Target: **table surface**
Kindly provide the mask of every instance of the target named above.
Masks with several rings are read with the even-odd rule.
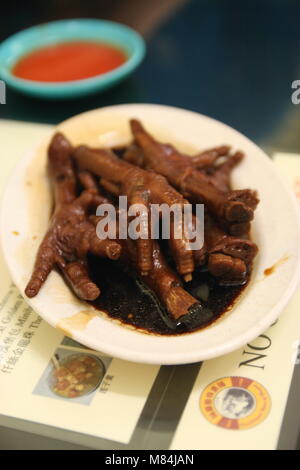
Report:
[[[93,5],[98,2],[73,2],[73,8],[67,9],[68,1],[61,10],[53,0],[44,9],[26,1],[26,12],[15,15],[14,2],[6,2],[0,24],[0,40],[18,30],[40,22],[63,17],[90,16],[121,20],[141,31],[147,41],[147,54],[143,63],[133,76],[115,88],[104,93],[81,99],[57,102],[53,101],[45,102],[23,96],[10,90],[7,91],[6,105],[0,105],[0,117],[25,121],[55,124],[73,115],[93,108],[122,103],[157,103],[181,107],[202,113],[227,123],[246,135],[268,151],[288,151],[300,153],[300,106],[293,105],[291,100],[292,82],[300,77],[300,31],[299,26],[300,2],[293,0],[253,0],[244,2],[232,0],[177,0],[172,2],[165,0],[164,8],[156,1],[152,2],[152,12],[141,0],[142,8],[133,8],[133,1],[122,2],[129,6],[127,10],[118,2],[119,8],[109,8],[109,2],[100,1],[97,9]],[[291,439],[282,440],[282,447],[295,445],[299,421],[289,407]],[[294,374],[293,389],[299,388],[300,373]],[[18,433],[14,438],[24,440]]]
[[[146,39],[148,50],[145,61],[132,77],[110,91],[82,99],[60,102],[43,102],[8,91],[7,104],[0,109],[1,117],[55,124],[75,114],[98,107],[128,102],[159,103],[176,106],[196,111],[218,119],[234,127],[264,147],[296,151],[300,151],[300,134],[298,128],[299,107],[291,103],[291,85],[299,72],[300,31],[298,21],[300,14],[300,3],[295,0],[254,0],[243,2],[232,0],[200,0],[182,1],[174,0],[167,11],[161,12],[152,24],[140,27]],[[60,10],[54,10],[53,1],[43,11],[31,6],[30,0],[26,7],[26,15],[20,15],[18,20],[14,16],[13,2],[6,2],[1,21],[1,39],[18,30],[41,21],[60,17]],[[117,13],[107,11],[107,2],[102,1],[94,15],[118,19]],[[125,21],[139,29],[141,15],[134,11],[130,18],[124,17]],[[87,1],[76,14],[89,17],[89,6],[91,2]],[[69,12],[62,11],[65,17]]]

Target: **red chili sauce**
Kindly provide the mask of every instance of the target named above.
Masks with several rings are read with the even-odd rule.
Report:
[[[88,78],[108,72],[122,65],[127,59],[126,53],[114,46],[105,43],[89,42],[77,42],[72,42],[57,44],[41,48],[26,55],[17,62],[12,71],[14,76],[24,79],[45,82],[63,82]]]

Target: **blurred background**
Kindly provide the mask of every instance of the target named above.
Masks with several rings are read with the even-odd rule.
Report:
[[[131,26],[143,35],[147,44],[146,58],[138,70],[124,82],[105,93],[65,102],[44,101],[26,97],[9,90],[7,94],[6,105],[0,107],[0,116],[6,118],[55,124],[73,115],[93,108],[122,103],[139,102],[158,103],[182,107],[208,115],[235,127],[269,151],[280,150],[300,151],[300,106],[291,104],[292,81],[300,78],[300,0],[74,0],[20,1],[12,0],[1,4],[0,31],[0,41],[20,30],[36,24],[63,18],[99,18],[117,21]]]

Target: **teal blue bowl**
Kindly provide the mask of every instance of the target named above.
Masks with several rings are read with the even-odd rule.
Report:
[[[50,99],[70,99],[102,91],[115,85],[128,76],[136,69],[143,59],[145,54],[145,42],[139,34],[127,26],[108,21],[89,19],[72,19],[70,20],[61,20],[43,24],[18,32],[4,41],[0,45],[0,77],[7,85],[18,91],[32,96]],[[14,76],[11,71],[21,57],[44,46],[78,40],[100,42],[105,42],[120,48],[124,51],[128,58],[126,62],[117,68],[109,72],[89,78],[64,82],[44,82],[22,79]]]

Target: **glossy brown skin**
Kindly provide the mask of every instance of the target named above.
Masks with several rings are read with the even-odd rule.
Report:
[[[238,151],[230,155],[230,146],[222,146],[207,150],[193,157],[180,154],[175,148],[170,145],[158,143],[146,132],[138,121],[132,119],[131,126],[135,141],[126,151],[124,157],[145,168],[151,167],[156,171],[160,171],[171,180],[174,185],[182,187],[184,179],[178,175],[182,174],[191,177],[195,174],[191,167],[200,168],[196,175],[201,172],[206,182],[221,194],[230,194],[234,202],[235,195],[240,197],[251,210],[255,208],[258,201],[256,197],[247,190],[233,192],[230,188],[230,177],[232,169],[244,158],[244,154]],[[207,252],[208,270],[221,281],[234,284],[245,282],[251,263],[258,251],[257,246],[249,240],[250,222],[237,222],[228,224],[224,217],[219,217],[220,225],[214,222],[206,210],[205,235],[205,246],[200,253],[195,252],[196,266],[200,266],[205,263]],[[231,205],[231,216],[238,212],[241,205],[239,203]],[[221,164],[217,164],[220,157],[226,157]],[[211,204],[206,205],[211,210]],[[229,230],[228,234],[225,229]]]
[[[230,191],[230,171],[244,157],[240,151],[230,155],[228,145],[209,150],[191,158],[178,152],[170,145],[158,143],[148,135],[137,121],[131,121],[136,142],[127,148],[122,161],[112,151],[81,146],[74,149],[63,135],[56,133],[49,147],[48,160],[48,170],[54,193],[55,207],[48,231],[39,249],[33,273],[25,292],[30,297],[35,296],[53,268],[58,267],[78,297],[85,300],[95,300],[100,294],[100,289],[89,277],[87,261],[88,253],[112,259],[119,259],[125,265],[131,267],[160,300],[174,324],[189,322],[189,318],[212,316],[207,308],[183,288],[180,277],[169,266],[158,243],[150,238],[134,240],[100,240],[96,233],[96,225],[101,218],[88,214],[100,204],[111,201],[100,194],[98,181],[113,196],[128,195],[128,205],[141,204],[146,210],[146,223],[150,234],[150,204],[184,205],[189,203],[184,196],[170,185],[165,177],[155,171],[161,172],[186,195],[189,183],[196,178],[198,173],[202,175],[201,190],[210,194],[207,198],[216,197],[215,204],[206,203],[205,242],[201,250],[191,252],[188,240],[184,236],[178,240],[170,232],[169,249],[178,273],[187,281],[191,280],[194,269],[206,263],[208,271],[224,285],[236,286],[246,283],[252,261],[257,252],[257,246],[249,240],[250,222],[238,214],[240,210],[245,212],[256,209],[257,199],[251,190]],[[224,161],[218,165],[218,159],[224,157]],[[221,200],[226,202],[221,211]],[[195,198],[197,187],[191,198]],[[214,220],[218,212],[218,221]]]
[[[204,151],[192,157],[191,158],[191,162],[194,168],[196,168],[200,170],[205,170],[205,169],[213,167],[213,166],[218,158],[223,156],[227,156],[228,155],[230,150],[230,146],[229,146],[223,145],[225,146],[216,147]]]
[[[72,147],[66,138],[60,134],[56,134],[50,145],[48,155],[48,173],[53,186],[55,209],[50,222],[50,226],[39,248],[32,276],[25,290],[26,296],[35,297],[51,271],[55,267],[59,267],[73,290],[81,299],[90,300],[97,298],[100,293],[99,288],[89,279],[86,258],[88,252],[113,259],[119,258],[121,250],[120,244],[112,240],[101,240],[97,237],[94,225],[89,219],[88,214],[89,208],[105,200],[91,188],[84,190],[78,198],[76,193],[77,181],[71,157]]]
[[[182,288],[182,283],[179,277],[169,266],[158,243],[153,240],[152,249],[152,256],[153,264],[151,269],[146,275],[142,277],[142,281],[155,293],[166,309],[170,317],[175,323],[190,313],[191,309],[201,311],[202,307],[201,303],[186,291]],[[124,263],[137,269],[138,265],[137,254],[137,248],[131,239],[122,240],[122,254],[121,258]]]
[[[152,253],[151,251],[152,267],[148,272],[141,277],[142,282],[152,290],[165,308],[168,313],[171,320],[175,322],[189,314],[191,310],[200,312],[203,308],[200,302],[187,292],[183,288],[181,280],[175,271],[170,268],[163,254],[159,244],[154,240],[151,245]],[[124,240],[118,240],[122,247],[120,261],[126,266],[130,266],[137,273],[139,273],[138,246],[134,241],[128,238]],[[100,219],[100,218],[94,216],[90,218],[95,227]]]
[[[88,209],[105,202],[112,202],[100,195],[99,188],[95,179],[91,173],[85,170],[80,171],[77,178],[73,165],[72,156],[73,149],[68,141],[61,134],[56,134],[50,144],[48,156],[48,171],[53,187],[55,206],[49,229],[41,244],[38,252],[33,274],[26,288],[25,292],[28,297],[36,296],[51,270],[56,266],[60,268],[66,279],[79,298],[86,300],[95,300],[100,294],[99,288],[89,277],[86,257],[88,252],[113,259],[121,258],[123,262],[130,265],[135,269],[140,270],[138,255],[140,247],[130,240],[115,241],[99,239],[96,234],[96,225],[101,218],[94,216],[88,216]],[[162,254],[158,244],[151,241],[150,250],[151,264],[143,278],[143,282],[151,288],[161,300],[171,318],[174,322],[188,314],[191,308],[201,308],[200,303],[182,288],[180,279],[170,268]],[[132,199],[135,203],[141,196],[139,191],[135,191]],[[83,189],[81,195],[77,198],[78,179]],[[141,181],[138,170],[135,181],[138,188]],[[164,197],[173,198],[172,192]]]
[[[226,192],[230,192],[230,180],[231,172],[234,167],[240,163],[244,157],[243,152],[238,151],[231,155],[228,155],[225,161],[219,165],[213,168],[209,171],[208,176],[210,181],[219,191]]]
[[[141,204],[147,209],[148,225],[148,234],[150,234],[150,217],[149,204],[162,204],[164,203],[170,206],[177,203],[182,209],[184,204],[190,204],[173,187],[169,185],[166,179],[162,176],[150,171],[146,171],[120,159],[109,150],[101,149],[94,149],[82,146],[75,149],[73,155],[80,169],[89,171],[101,178],[101,184],[103,185],[114,194],[126,195],[128,198],[128,205],[137,204]],[[193,254],[189,246],[189,242],[183,235],[178,244],[172,246],[172,251],[179,274],[184,276],[189,275],[194,271],[195,266]],[[144,276],[148,274],[152,268],[153,264],[152,249],[152,239],[137,239],[138,267],[139,273]]]
[[[206,214],[205,219],[205,239],[207,247],[209,253],[216,253],[218,252],[238,258],[242,259],[246,264],[250,264],[252,262],[258,251],[257,245],[248,239],[237,238],[227,234],[217,223],[212,217]]]
[[[222,191],[203,173],[197,170],[191,162],[190,158],[178,152],[173,146],[159,143],[149,134],[145,130],[139,121],[135,120],[131,120],[131,127],[135,142],[143,151],[146,168],[151,169],[165,176],[171,184],[184,194],[187,198],[193,202],[204,202],[209,209],[216,217],[224,219],[228,225],[247,222],[253,219],[254,211],[258,202],[256,192],[249,189],[242,190]]]
[[[238,238],[227,234],[213,219],[213,218],[206,213],[205,222],[205,241],[208,252],[208,269],[211,274],[218,278],[222,283],[233,284],[246,282],[249,268],[258,251],[256,244],[247,239]]]

